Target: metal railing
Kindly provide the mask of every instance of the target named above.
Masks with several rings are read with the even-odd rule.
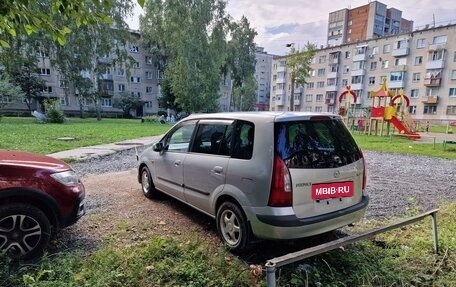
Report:
[[[277,268],[320,254],[366,239],[382,233],[414,223],[423,219],[428,216],[432,216],[432,224],[434,247],[434,252],[438,255],[438,243],[437,220],[436,215],[439,209],[434,209],[413,217],[407,218],[386,226],[377,228],[357,235],[353,235],[342,238],[319,245],[288,254],[268,260],[265,265],[266,271],[267,287],[276,287],[276,281],[275,272]]]

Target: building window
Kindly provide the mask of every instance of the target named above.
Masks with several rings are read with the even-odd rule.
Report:
[[[371,55],[375,55],[379,53],[379,47],[377,46],[375,47],[373,47],[371,53]]]
[[[456,52],[454,52],[453,57],[453,62],[456,62]]]
[[[307,82],[307,89],[314,89],[314,83],[313,82],[309,82],[308,84]]]
[[[59,98],[59,102],[61,106],[66,106],[70,103],[68,103],[68,98],[66,96],[62,96]]]
[[[319,61],[317,61],[321,64],[326,62],[326,55],[321,55],[323,56],[319,56]]]
[[[352,76],[351,83],[354,84],[361,84],[363,81],[363,76]]]
[[[351,52],[350,51],[346,51],[345,54],[345,59],[349,59],[351,56]]]
[[[425,104],[423,113],[426,114],[436,114],[437,112],[437,106],[435,105],[426,105]]]
[[[149,101],[147,102],[145,102],[145,108],[152,108],[153,107],[153,103]]]
[[[325,68],[322,68],[318,69],[317,75],[320,77],[325,75]]]
[[[52,86],[47,86],[40,91],[43,93],[52,93],[53,89],[52,90]]]
[[[417,43],[416,48],[419,49],[423,48],[425,47],[426,41],[423,37],[422,39],[417,39]]]
[[[390,53],[391,47],[391,45],[389,44],[385,44],[383,47],[383,52],[384,54],[389,53]]]
[[[419,56],[415,57],[415,60],[414,65],[421,65],[423,61],[423,57],[422,56]]]
[[[420,81],[420,77],[421,73],[413,73],[412,76],[412,82],[418,82]]]
[[[414,105],[412,105],[408,107],[408,110],[410,114],[416,114],[416,106]]]
[[[102,101],[101,106],[104,107],[112,107],[112,102],[111,98],[103,98]]]
[[[311,94],[307,94],[306,97],[306,102],[312,102],[313,95]]]
[[[395,66],[402,66],[407,64],[406,58],[396,58],[395,61]]]
[[[40,49],[40,51],[39,49],[36,53],[36,56],[42,58],[47,58],[49,57],[49,53],[46,51]]]
[[[145,56],[145,60],[146,64],[151,65],[153,62],[152,57],[150,56]]]
[[[456,106],[447,106],[447,115],[456,115]]]
[[[141,98],[141,93],[138,91],[132,91],[131,94],[132,97]]]
[[[48,68],[42,68],[38,70],[38,73],[41,75],[50,75],[50,69]]]
[[[125,73],[124,69],[117,69],[117,75],[120,76],[124,76],[125,74]]]
[[[370,65],[370,70],[376,70],[377,68],[377,62],[375,61],[376,62],[371,62]]]
[[[347,79],[343,79],[342,82],[342,86],[344,87],[348,86],[348,80]]]
[[[305,108],[305,112],[312,112],[312,107],[310,106],[306,106]]]
[[[385,60],[381,62],[382,66],[382,69],[387,69],[389,65],[389,61],[387,60]]]
[[[443,44],[447,42],[447,37],[446,35],[443,35],[439,36],[435,36],[433,39],[433,44]]]
[[[153,91],[153,87],[149,86],[147,87],[146,88],[146,93],[152,93]]]
[[[412,89],[411,92],[410,97],[413,98],[419,98],[419,89]]]
[[[456,70],[452,70],[451,73],[451,78],[452,80],[456,80]]]
[[[350,66],[348,65],[344,65],[344,68],[343,73],[348,73],[350,70]]]
[[[134,83],[140,83],[141,81],[140,82],[140,77],[131,76],[133,77],[131,77],[131,82]]]
[[[315,108],[315,112],[322,112],[322,106],[316,106]]]
[[[452,97],[456,97],[456,88],[450,88],[449,91],[449,96]]]
[[[150,71],[146,71],[145,73],[146,79],[152,79],[152,72]]]
[[[135,45],[131,45],[129,48],[129,51],[133,53],[138,53],[139,51],[139,47]]]
[[[325,84],[325,82],[324,81],[320,81],[318,82],[317,83],[317,88],[324,88]]]
[[[125,85],[123,84],[118,84],[118,91],[125,91]]]
[[[391,72],[390,75],[390,81],[402,81],[403,79],[403,77],[404,73],[402,72]]]
[[[323,100],[323,94],[317,94],[316,97],[316,102],[322,102]]]
[[[64,89],[68,88],[68,81],[64,80],[60,80],[59,83],[59,87]]]
[[[375,83],[375,77],[369,77],[369,85],[374,85]]]
[[[134,62],[133,64],[133,68],[140,68],[140,63],[138,62]]]
[[[432,51],[429,55],[429,59],[430,61],[434,61],[443,60],[444,54],[445,54],[445,50],[439,50],[435,51]]]
[[[157,70],[157,79],[163,79],[163,72],[159,70]]]

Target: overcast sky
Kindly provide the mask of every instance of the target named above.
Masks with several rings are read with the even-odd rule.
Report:
[[[227,11],[235,20],[239,20],[243,14],[247,17],[252,27],[256,30],[258,34],[255,40],[258,45],[264,47],[266,52],[279,55],[285,55],[289,48],[285,47],[287,43],[294,43],[301,48],[308,42],[320,45],[326,45],[327,24],[329,13],[346,8],[353,8],[368,4],[369,0],[243,0],[228,0]],[[438,25],[451,23],[456,24],[456,0],[451,0],[384,0],[379,2],[386,4],[388,8],[393,7],[402,11],[402,18],[414,21],[414,28],[435,22]],[[138,29],[137,19],[130,20],[132,29]]]

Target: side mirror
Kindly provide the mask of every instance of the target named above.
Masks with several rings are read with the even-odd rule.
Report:
[[[154,144],[153,145],[152,147],[153,151],[157,152],[161,152],[163,149],[163,144],[162,142],[158,142]]]

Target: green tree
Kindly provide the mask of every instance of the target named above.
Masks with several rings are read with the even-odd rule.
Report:
[[[173,110],[177,113],[180,113],[182,110],[180,106],[176,101],[175,96],[172,91],[170,81],[166,78],[161,81],[161,97],[158,98],[158,103],[160,108],[165,109],[169,109]]]
[[[188,112],[218,111],[219,107],[218,102],[221,76],[221,72],[226,56],[226,40],[228,19],[225,10],[226,2],[219,0],[197,0],[193,1],[181,0],[172,1],[156,0],[150,0],[145,3],[145,16],[140,19],[141,33],[145,46],[150,46],[150,52],[158,57],[162,66],[158,67],[164,70],[164,77],[168,80],[172,93],[175,97],[175,103]]]
[[[311,62],[316,52],[316,46],[308,42],[305,47],[300,50],[295,48],[294,44],[290,44],[290,50],[289,54],[287,58],[287,67],[289,68],[290,72],[291,87],[290,104],[289,110],[292,111],[294,110],[294,90],[296,85],[304,85],[311,69]]]
[[[18,35],[29,35],[42,31],[51,36],[52,39],[62,45],[66,43],[66,38],[71,31],[86,25],[90,26],[103,22],[107,24],[111,23],[111,19],[109,15],[104,13],[104,10],[114,7],[116,0],[49,0],[45,1],[31,0],[15,0],[11,1],[0,1],[0,47],[10,47],[10,37],[15,37]],[[139,5],[143,6],[145,0],[137,0]],[[67,25],[74,22],[74,26]],[[55,20],[59,18],[66,21]]]
[[[107,9],[105,7],[99,12],[110,16],[112,23],[98,22],[90,26],[87,26],[76,29],[75,24],[69,23],[67,25],[75,28],[71,34],[67,37],[67,46],[56,45],[48,41],[45,46],[50,47],[50,52],[52,65],[58,70],[60,74],[68,83],[68,88],[64,91],[69,94],[78,96],[80,107],[80,116],[83,117],[83,104],[84,99],[89,99],[94,104],[98,120],[101,120],[101,102],[103,97],[110,97],[113,95],[108,93],[107,84],[109,80],[105,78],[107,70],[119,69],[126,70],[126,76],[129,77],[129,69],[132,59],[128,54],[128,44],[133,41],[128,26],[124,20],[126,16],[130,14],[133,8],[131,0],[113,0],[112,6]],[[94,9],[98,7],[94,5]]]
[[[8,76],[4,73],[0,73],[0,117],[1,115],[2,110],[9,102],[13,102],[24,97],[24,93],[21,89],[20,87],[14,85],[9,81]]]
[[[237,110],[244,111],[254,111],[254,106],[256,102],[257,92],[257,82],[253,75],[252,76],[245,78],[241,87],[235,87],[233,91],[233,103],[237,105],[233,107]]]
[[[254,42],[254,39],[257,34],[255,30],[251,28],[247,18],[243,16],[239,22],[231,22],[230,27],[231,39],[228,44],[228,55],[227,64],[225,68],[225,72],[231,73],[231,78],[233,82],[233,91],[237,90],[238,92],[243,89],[243,86],[246,81],[251,81],[255,71],[255,52],[256,46]],[[241,108],[241,104],[235,102],[241,98],[234,95],[230,98],[234,101],[229,105],[231,106]]]
[[[137,108],[142,106],[143,102],[137,97],[128,94],[124,92],[120,96],[120,97],[114,99],[113,106],[113,107],[117,108],[122,109],[124,117],[129,117],[130,115],[130,111]]]

